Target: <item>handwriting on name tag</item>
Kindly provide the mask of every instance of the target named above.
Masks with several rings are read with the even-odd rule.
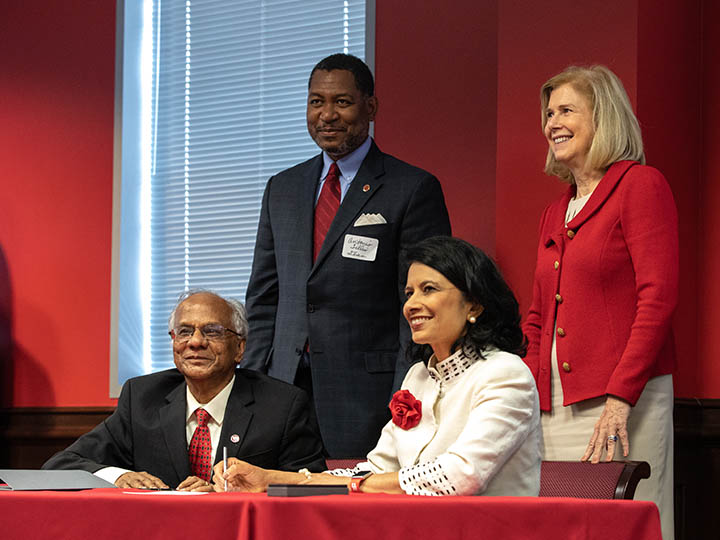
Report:
[[[379,239],[356,235],[346,234],[344,241],[342,255],[343,257],[372,262],[375,261],[379,244]]]

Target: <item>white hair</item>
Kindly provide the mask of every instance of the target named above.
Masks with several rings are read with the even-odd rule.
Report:
[[[212,290],[200,288],[186,290],[179,297],[172,310],[168,320],[168,329],[173,331],[175,320],[176,311],[180,304],[193,295],[203,293],[212,295],[224,301],[231,308],[231,320],[234,327],[230,329],[238,333],[242,339],[247,338],[248,332],[248,324],[246,312],[243,303],[233,298],[226,298]]]

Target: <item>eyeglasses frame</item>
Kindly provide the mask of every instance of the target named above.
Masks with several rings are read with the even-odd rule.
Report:
[[[220,324],[213,323],[209,323],[202,326],[190,325],[181,325],[184,326],[193,326],[193,332],[187,339],[183,340],[177,340],[174,329],[169,331],[168,334],[174,342],[180,343],[184,343],[190,341],[194,336],[196,331],[200,331],[201,334],[204,340],[213,341],[217,341],[226,337],[226,334],[224,333],[222,337],[218,338],[210,338],[206,336],[202,329],[207,326],[213,325],[222,327],[224,331],[229,332],[243,339],[243,335],[235,331]]]

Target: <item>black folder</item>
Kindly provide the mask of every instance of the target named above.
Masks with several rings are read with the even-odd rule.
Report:
[[[348,489],[346,485],[316,484],[269,484],[267,491],[267,495],[277,497],[291,497],[306,496],[329,495],[348,495]]]

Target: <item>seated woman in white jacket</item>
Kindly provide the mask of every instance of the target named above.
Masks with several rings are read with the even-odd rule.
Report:
[[[538,395],[532,375],[520,357],[524,354],[526,342],[521,330],[517,301],[493,262],[483,252],[464,241],[448,237],[433,237],[406,250],[405,257],[409,267],[405,291],[407,298],[403,311],[412,331],[412,342],[407,354],[415,362],[389,404],[393,418],[383,429],[377,445],[356,469],[341,469],[314,475],[305,470],[295,473],[262,469],[232,458],[224,474],[222,462],[215,467],[214,485],[217,491],[227,490],[264,492],[269,484],[347,484],[351,491],[401,493],[424,495],[513,495],[536,496],[539,491],[541,454]]]

